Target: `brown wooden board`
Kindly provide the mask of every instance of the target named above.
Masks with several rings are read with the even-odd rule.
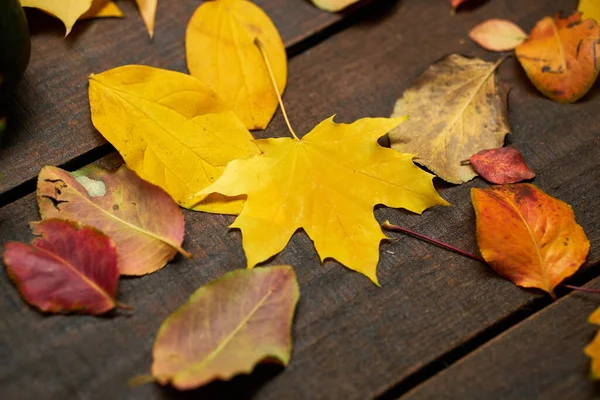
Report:
[[[58,20],[35,10],[28,11],[30,29],[32,33],[32,56],[25,78],[8,109],[9,127],[0,150],[0,170],[5,176],[0,182],[0,194],[36,176],[44,165],[60,165],[93,149],[106,142],[91,124],[87,90],[89,74],[128,64],[143,64],[187,73],[185,57],[185,28],[200,1],[159,1],[154,39],[150,41],[134,1],[122,1],[119,5],[126,15],[125,19],[103,19],[78,22],[69,36],[64,40],[64,27]],[[330,14],[317,9],[309,1],[257,0],[257,4],[264,8],[277,26],[288,49],[304,40],[341,20],[343,15]]]
[[[403,400],[433,399],[571,399],[590,399],[599,397],[598,385],[589,378],[590,359],[584,354],[583,349],[592,340],[599,327],[587,323],[587,318],[600,304],[600,299],[597,294],[577,292],[565,297],[511,329],[436,376],[402,397]],[[600,289],[600,278],[585,287]]]
[[[295,235],[286,249],[269,264],[294,264],[302,294],[294,327],[294,351],[289,368],[261,367],[254,374],[184,394],[152,384],[131,390],[124,385],[130,376],[150,371],[152,343],[160,323],[198,287],[232,269],[246,267],[239,232],[226,229],[233,217],[186,212],[186,248],[197,256],[190,261],[179,258],[159,272],[143,278],[122,280],[119,300],[136,307],[130,316],[120,313],[108,318],[44,316],[24,304],[4,274],[0,280],[0,358],[0,392],[9,398],[107,398],[122,399],[230,397],[234,394],[269,399],[292,398],[369,398],[382,393],[440,357],[476,337],[496,323],[544,296],[541,292],[520,289],[494,274],[488,267],[407,237],[382,246],[379,276],[382,287],[378,289],[365,278],[330,261],[321,266],[309,238],[301,232]],[[574,1],[532,0],[517,4],[508,0],[492,0],[474,11],[450,16],[446,1],[404,0],[390,3],[374,15],[294,58],[290,64],[290,82],[285,97],[296,132],[306,132],[321,120],[337,112],[337,121],[349,122],[360,117],[390,115],[395,100],[426,67],[452,51],[491,59],[499,57],[481,50],[467,40],[468,29],[491,16],[512,19],[528,29],[543,15],[576,6]],[[514,59],[506,61],[499,69],[504,82],[512,88],[509,104],[513,133],[509,141],[519,149],[538,175],[534,182],[546,192],[571,204],[592,243],[591,260],[600,257],[600,224],[597,210],[599,181],[600,92],[597,85],[584,100],[574,105],[557,104],[537,94]],[[475,253],[474,216],[470,202],[469,188],[488,186],[479,179],[459,187],[439,184],[442,195],[455,206],[431,209],[421,216],[379,207],[375,215]],[[0,241],[31,239],[27,224],[38,217],[32,194],[0,209]],[[262,136],[287,135],[283,121],[279,115]]]

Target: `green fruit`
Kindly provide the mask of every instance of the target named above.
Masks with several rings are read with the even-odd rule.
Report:
[[[28,26],[25,14],[20,4],[19,0],[0,0],[0,101],[5,100],[8,96],[15,88],[22,77],[29,62],[31,45]]]

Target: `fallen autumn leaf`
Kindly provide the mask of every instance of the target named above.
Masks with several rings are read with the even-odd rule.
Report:
[[[507,184],[516,183],[525,180],[534,178],[535,174],[529,168],[520,152],[514,148],[508,147],[500,147],[502,148],[483,150],[470,157],[469,161],[476,172],[484,179],[489,182],[496,184]]]
[[[500,52],[505,51],[512,50],[522,43],[527,37],[526,33],[518,26],[511,21],[500,19],[490,19],[479,24],[472,29],[469,33],[469,37],[476,43],[487,50]]]

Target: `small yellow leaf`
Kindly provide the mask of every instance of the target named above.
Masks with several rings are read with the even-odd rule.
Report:
[[[282,251],[295,230],[303,228],[313,241],[322,261],[333,258],[352,270],[358,271],[377,283],[376,270],[379,258],[379,245],[385,236],[373,214],[374,205],[381,204],[418,213],[432,206],[449,204],[435,192],[432,182],[433,176],[414,165],[410,154],[403,154],[379,145],[376,141],[406,118],[365,118],[350,124],[335,124],[331,118],[322,122],[301,140],[286,138],[259,140],[255,141],[264,154],[245,160],[236,160],[228,164],[222,176],[213,184],[199,194],[219,193],[228,196],[248,195],[246,205],[231,227],[241,229],[249,268]]]
[[[342,10],[353,4],[358,2],[360,0],[311,0],[315,5],[321,9],[330,12],[337,12]]]
[[[242,201],[229,199],[207,199],[196,206],[200,199],[191,197],[217,179],[230,161],[240,158],[247,158],[259,153],[251,135],[234,113],[228,111],[217,95],[195,78],[185,74],[144,66],[131,65],[113,69],[90,77],[89,97],[93,124],[120,153],[129,167],[144,179],[162,188],[174,198],[181,206],[201,211],[232,214],[238,213],[242,207]]]
[[[286,85],[287,75],[287,61],[285,49],[276,27],[265,13],[257,6],[247,0],[219,0],[204,2],[193,15],[187,28],[186,37],[187,64],[190,74],[198,78],[219,95],[223,100],[240,118],[248,129],[265,129],[277,108],[278,102],[264,61],[255,43],[257,37],[262,42],[270,61],[278,88],[282,93]]]
[[[583,15],[582,16],[583,19],[587,19],[589,18],[593,19],[600,24],[600,0],[580,0],[579,4],[578,9]]]
[[[150,38],[152,38],[154,34],[155,16],[156,16],[157,4],[158,0],[136,0],[140,13],[145,24]]]
[[[73,26],[78,19],[89,10],[92,4],[92,0],[21,0],[21,6],[26,7],[37,8],[58,18],[64,23],[66,30],[65,36],[69,34]]]
[[[92,7],[79,19],[104,18],[122,18],[125,16],[120,9],[113,1],[105,0],[93,0]]]

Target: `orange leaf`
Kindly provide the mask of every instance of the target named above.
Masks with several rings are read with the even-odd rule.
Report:
[[[472,40],[485,49],[498,52],[512,50],[523,42],[527,36],[519,26],[510,21],[502,19],[491,19],[481,23],[476,26],[469,32],[469,36]]]
[[[592,342],[587,345],[584,350],[585,354],[591,358],[591,379],[600,379],[600,333],[597,333]],[[600,308],[598,308],[589,316],[588,321],[589,322],[596,325],[600,325]]]
[[[569,205],[548,195],[532,184],[514,184],[481,189],[473,188],[471,192],[473,205],[476,213],[477,239],[482,256],[496,272],[522,287],[536,287],[553,294],[554,288],[563,280],[576,272],[586,258],[590,244],[582,228],[576,223],[572,209]]]
[[[580,12],[576,12],[567,18],[562,18],[558,15],[553,18],[545,17],[537,23],[527,40],[516,48],[516,55],[531,81],[539,91],[551,99],[560,102],[571,103],[576,101],[586,94],[593,84],[600,70],[600,28],[594,20],[582,20]]]

